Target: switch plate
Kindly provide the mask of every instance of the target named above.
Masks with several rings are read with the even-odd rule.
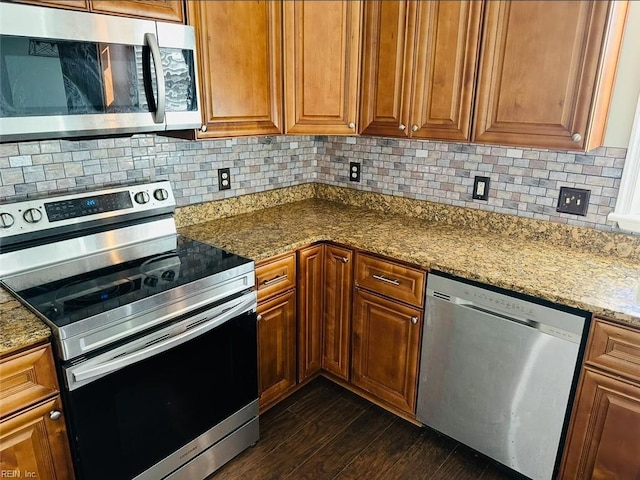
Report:
[[[483,176],[475,176],[472,196],[473,199],[483,200],[487,201],[489,196],[489,188],[490,178]]]
[[[350,162],[349,167],[349,180],[353,182],[360,182],[360,178],[361,164],[357,162]]]
[[[218,169],[218,184],[219,190],[226,190],[231,188],[230,169],[228,168]]]
[[[558,199],[557,212],[574,214],[584,216],[586,216],[587,212],[590,195],[590,190],[566,187],[561,187],[559,197]]]

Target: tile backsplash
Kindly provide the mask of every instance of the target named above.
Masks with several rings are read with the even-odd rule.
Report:
[[[626,153],[625,149],[603,147],[584,154],[573,152],[455,143],[368,137],[308,136],[280,136],[194,141],[190,141],[152,135],[137,135],[132,137],[74,141],[62,140],[0,144],[0,201],[11,201],[34,195],[143,180],[170,179],[178,204],[182,206],[312,182],[317,182],[411,198],[605,230],[618,229],[605,218],[614,208]],[[557,213],[555,209],[561,185],[592,190],[587,217]],[[491,178],[489,201],[471,200],[474,175],[487,176]],[[218,191],[216,169],[230,167],[232,189]],[[361,162],[361,183],[349,182],[349,161]]]

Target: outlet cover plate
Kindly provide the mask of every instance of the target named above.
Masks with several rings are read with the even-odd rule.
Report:
[[[588,206],[590,195],[590,190],[567,187],[561,187],[560,190],[556,211],[562,213],[568,213],[583,216],[587,215]]]
[[[231,188],[230,169],[228,168],[222,168],[218,170],[218,184],[219,190],[226,190]]]
[[[360,182],[361,164],[358,162],[350,162],[349,167],[349,180],[353,182]]]
[[[474,199],[483,200],[487,201],[489,196],[489,188],[490,178],[485,176],[475,176],[472,197]]]

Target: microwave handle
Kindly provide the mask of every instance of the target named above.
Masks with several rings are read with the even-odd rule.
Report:
[[[164,123],[166,92],[165,81],[159,46],[157,40],[156,35],[152,33],[146,33],[144,37],[145,43],[149,47],[151,54],[156,75],[158,95],[157,102],[157,108],[154,117],[154,122],[158,124]]]

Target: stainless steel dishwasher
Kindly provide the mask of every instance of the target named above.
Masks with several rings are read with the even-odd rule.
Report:
[[[429,273],[427,285],[426,320],[424,324],[417,406],[417,417],[419,421],[463,443],[526,476],[536,480],[550,480],[557,469],[569,415],[569,403],[575,386],[590,316],[585,312],[553,306],[499,289],[490,288],[437,273]]]

